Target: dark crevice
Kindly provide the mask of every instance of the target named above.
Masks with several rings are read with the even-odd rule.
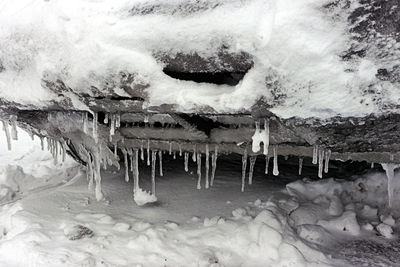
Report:
[[[91,97],[94,99],[99,100],[103,100],[105,99],[115,101],[122,101],[126,100],[135,101],[144,101],[144,99],[140,97],[132,97],[116,96],[107,97],[103,96],[98,96],[96,97]]]
[[[203,132],[208,136],[209,136],[212,129],[222,127],[229,128],[229,125],[221,124],[223,123],[216,122],[211,119],[197,115],[179,114],[179,116],[190,124],[194,126],[199,130]]]
[[[179,80],[192,81],[199,83],[208,83],[220,85],[226,84],[224,85],[234,86],[238,84],[242,80],[246,73],[247,72],[198,72],[194,73],[186,72],[182,72],[170,71],[164,68],[163,72],[167,75],[171,77]]]

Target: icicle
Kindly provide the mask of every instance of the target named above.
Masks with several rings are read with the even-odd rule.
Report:
[[[96,111],[93,115],[93,122],[92,120],[93,128],[93,137],[96,143],[98,143],[98,114]]]
[[[247,165],[247,151],[245,148],[244,153],[242,157],[242,177],[241,192],[244,192],[245,186],[245,181]]]
[[[381,164],[386,173],[388,181],[387,183],[388,199],[388,204],[389,208],[392,208],[393,202],[394,186],[393,182],[394,178],[394,170],[399,167],[400,167],[400,165],[392,164],[393,163],[388,163],[386,164]]]
[[[159,173],[161,177],[163,176],[163,172],[162,157],[162,151],[160,151],[162,150],[158,151],[159,161]]]
[[[206,144],[206,157],[205,161],[206,159],[205,165],[206,169],[205,180],[205,188],[208,189],[209,187],[209,146],[210,145]]]
[[[299,157],[299,164],[298,175],[301,175],[302,173],[303,159],[302,157]]]
[[[139,172],[138,163],[139,153],[138,149],[135,149],[134,158],[134,176],[133,174],[134,180],[134,194],[136,191],[139,187]]]
[[[130,164],[130,169],[133,173],[134,164],[133,159],[133,152],[132,148],[129,148],[127,151],[129,156]]]
[[[394,155],[392,152],[390,155],[390,161],[393,162],[394,160]]]
[[[324,149],[322,149],[320,148],[318,152],[318,177],[321,178],[322,178],[323,169],[324,155]]]
[[[201,189],[201,154],[199,153],[197,153],[197,170],[198,178],[197,185],[197,189]]]
[[[109,118],[109,114],[107,113],[106,112],[104,120],[104,124],[108,124]]]
[[[114,143],[114,156],[117,156],[117,143]]]
[[[176,152],[174,150],[173,155],[173,159],[176,159]]]
[[[218,145],[215,145],[214,155],[213,153],[212,156],[212,165],[211,180],[210,185],[213,186],[214,182],[216,169],[217,165],[218,151]]]
[[[109,138],[111,142],[112,138],[112,137],[115,133],[115,114],[112,114],[110,120],[110,134]]]
[[[195,162],[196,162],[196,157],[197,159],[196,152],[196,145],[193,145],[193,150],[192,161]]]
[[[66,146],[64,141],[61,145],[62,151],[62,162],[65,162],[66,154]]]
[[[8,149],[10,152],[12,148],[11,145],[11,141],[9,129],[8,124],[6,121],[2,121],[3,129],[5,133],[7,142]]]
[[[86,164],[87,164],[87,172],[88,188],[90,191],[93,190],[93,181],[94,177],[93,168],[92,156],[91,155],[88,151],[87,154],[87,156],[88,160]]]
[[[150,166],[150,140],[147,140],[147,166]]]
[[[47,146],[47,150],[50,151],[51,142],[49,137],[46,137]]]
[[[151,167],[152,183],[152,193],[155,197],[156,191],[156,187],[155,178],[156,172],[155,174],[156,160],[156,151],[150,151],[152,152],[151,156],[152,154],[152,163]]]
[[[274,157],[273,162],[273,174],[274,176],[278,176],[279,175],[278,164],[277,146],[278,145],[274,145],[273,148],[273,153]]]
[[[120,128],[121,124],[121,118],[120,114],[116,114],[115,128],[118,129],[116,128]]]
[[[270,158],[267,154],[265,157],[265,174],[268,174],[269,164]]]
[[[13,140],[18,140],[18,135],[16,122],[17,118],[16,116],[11,116],[10,120],[11,122],[11,136]]]
[[[99,152],[97,151],[94,157],[94,170],[95,168],[94,174],[94,178],[96,182],[95,190],[95,194],[97,201],[101,201],[99,200],[103,199],[103,194],[101,188],[101,183],[100,164],[100,159]]]
[[[331,149],[330,151],[329,149],[325,151],[325,162],[324,169],[324,173],[328,173],[329,169],[329,162],[331,154]]]
[[[144,123],[148,123],[149,121],[149,117],[150,116],[146,115],[144,117]]]
[[[169,155],[172,155],[172,142],[169,142]]]
[[[140,149],[141,153],[140,157],[143,162],[144,160],[144,151],[143,142],[142,140]]]
[[[374,162],[371,163],[371,168],[374,168]]]
[[[179,155],[181,158],[182,154],[182,147],[180,143],[179,145]]]
[[[83,130],[85,134],[88,134],[88,112],[84,112],[83,115]]]
[[[184,168],[185,172],[188,172],[188,163],[189,153],[187,152],[185,152],[184,157]]]
[[[41,150],[44,151],[44,138],[42,137],[40,137],[41,146]]]
[[[312,164],[317,164],[318,160],[318,145],[314,145],[313,148],[313,153]]]
[[[54,164],[57,165],[58,163],[58,154],[59,144],[58,142],[54,140],[54,152],[53,150]]]
[[[128,182],[129,182],[129,174],[128,159],[127,150],[124,148],[122,148],[122,152],[124,157],[125,175],[125,181]]]
[[[251,156],[250,159],[249,177],[249,185],[252,185],[253,179],[254,168],[257,157],[258,156]]]

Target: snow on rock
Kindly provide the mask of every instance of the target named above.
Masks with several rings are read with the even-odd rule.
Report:
[[[379,233],[386,238],[392,238],[393,230],[391,226],[384,223],[382,223],[378,225],[377,224],[376,228]]]
[[[350,234],[351,235],[359,235],[360,233],[360,226],[358,223],[355,212],[351,211],[345,211],[341,216],[328,220],[319,220],[316,224],[323,226],[325,229],[337,231],[343,231]]]

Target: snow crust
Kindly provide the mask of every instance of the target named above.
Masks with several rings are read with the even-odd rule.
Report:
[[[76,109],[88,110],[75,94],[91,94],[90,85],[104,91],[110,90],[117,95],[128,96],[123,88],[103,89],[105,82],[115,80],[121,72],[134,74],[134,84],[149,85],[145,90],[149,97],[148,106],[164,104],[176,104],[181,111],[190,111],[203,106],[210,106],[220,112],[234,112],[250,108],[260,97],[275,107],[270,110],[282,117],[309,117],[356,116],[387,111],[393,103],[397,103],[400,97],[398,85],[376,80],[376,69],[389,62],[382,62],[371,53],[363,59],[344,62],[339,57],[351,44],[346,13],[357,7],[357,0],[351,0],[348,11],[323,9],[328,0],[272,0],[218,1],[216,7],[189,13],[178,8],[183,5],[213,6],[212,1],[197,1],[181,0],[165,1],[129,0],[107,1],[76,0],[66,1],[59,0],[41,1],[20,0],[16,1],[3,1],[0,12],[0,60],[5,70],[0,73],[0,98],[26,105],[30,104],[40,107],[47,107],[51,101],[62,101],[58,95],[43,87],[42,78],[52,81],[60,79],[73,91],[65,93]],[[254,66],[236,87],[176,80],[162,73],[163,66],[156,61],[154,54],[163,53],[172,56],[179,52],[190,54],[195,52],[203,56],[213,56],[222,47],[227,47],[228,52],[247,52],[253,56]],[[132,14],[131,9],[155,5],[155,13],[141,14]],[[377,94],[364,94],[366,87]],[[382,100],[375,103],[377,95]]]

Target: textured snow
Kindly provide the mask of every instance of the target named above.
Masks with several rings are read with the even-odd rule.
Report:
[[[373,113],[382,113],[386,104],[396,103],[400,97],[397,85],[375,79],[376,70],[383,64],[372,54],[360,61],[341,62],[340,56],[351,44],[345,10],[338,14],[322,7],[330,1],[310,0],[273,0],[219,1],[217,6],[188,14],[178,7],[186,4],[211,6],[212,1],[193,1],[185,0],[163,1],[127,0],[111,1],[71,0],[34,1],[28,0],[2,1],[0,13],[0,58],[5,70],[0,73],[0,98],[24,104],[47,106],[52,101],[61,101],[60,97],[41,86],[41,79],[55,80],[60,77],[74,93],[89,93],[90,85],[102,89],[105,80],[114,78],[121,72],[134,74],[136,83],[151,85],[145,89],[149,97],[147,105],[176,104],[181,111],[189,111],[207,104],[219,112],[233,112],[249,108],[261,97],[269,104],[281,102],[270,110],[282,117],[297,116],[301,117],[358,116]],[[237,86],[217,85],[176,80],[164,74],[162,65],[156,62],[153,54],[162,53],[173,56],[178,52],[189,53],[196,52],[204,56],[213,56],[220,47],[226,47],[229,52],[247,52],[253,56],[254,66]],[[132,15],[129,11],[134,7],[152,6],[156,6],[154,14]],[[71,92],[64,92],[78,110],[89,109]],[[362,93],[367,87],[376,91],[382,101],[378,103],[373,102],[377,95]],[[117,95],[126,96],[126,92],[121,88],[110,89]],[[350,2],[350,11],[356,6],[357,0]]]

